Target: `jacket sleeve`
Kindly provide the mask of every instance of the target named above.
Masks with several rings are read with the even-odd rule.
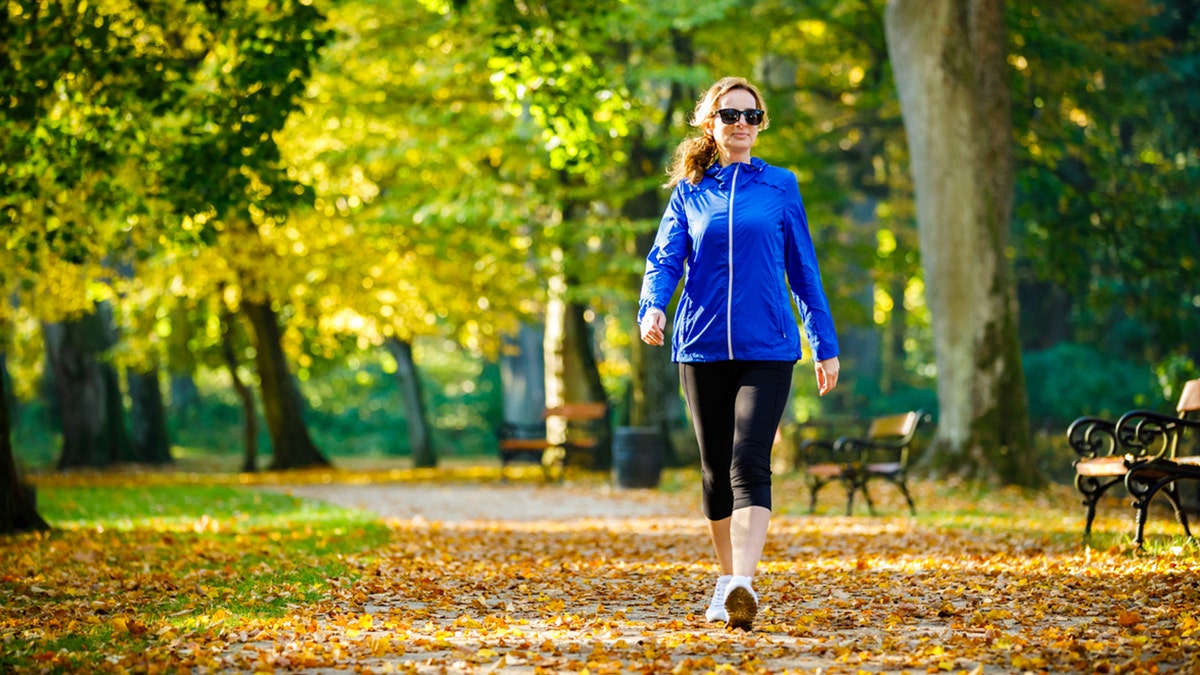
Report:
[[[665,312],[683,273],[685,262],[690,254],[691,247],[687,218],[681,194],[682,183],[676,186],[661,220],[654,243],[647,257],[641,290],[637,320],[639,324],[648,309],[656,308]]]
[[[796,180],[792,175],[785,190],[787,202],[784,227],[785,265],[788,281],[810,345],[814,353],[815,360],[820,361],[838,356],[840,352],[829,304],[823,286],[814,246],[808,226],[805,210]]]

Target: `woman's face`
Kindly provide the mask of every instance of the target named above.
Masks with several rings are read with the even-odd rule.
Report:
[[[719,115],[713,115],[709,120],[712,135],[718,147],[723,161],[741,161],[749,159],[750,151],[756,140],[759,126],[746,123],[745,115],[740,115],[734,124],[726,124]],[[721,96],[716,105],[716,110],[727,109],[745,110],[758,108],[757,102],[753,94],[744,89],[734,89]]]

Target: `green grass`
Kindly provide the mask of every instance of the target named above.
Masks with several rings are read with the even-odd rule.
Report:
[[[132,477],[129,485],[64,487],[50,486],[38,489],[38,512],[54,526],[69,529],[175,529],[203,522],[228,522],[238,530],[287,527],[299,522],[308,525],[320,523],[333,531],[351,524],[370,522],[370,517],[365,514],[283,494],[222,485],[138,485]]]
[[[390,536],[388,528],[373,515],[274,492],[226,485],[137,485],[133,476],[127,485],[89,486],[45,486],[38,490],[39,513],[55,528],[52,532],[0,538],[0,645],[0,672],[39,667],[51,671],[91,671],[104,656],[95,644],[120,644],[122,652],[133,653],[163,641],[161,636],[275,618],[328,596],[334,584],[352,582],[358,572],[346,563],[347,557],[385,544]]]

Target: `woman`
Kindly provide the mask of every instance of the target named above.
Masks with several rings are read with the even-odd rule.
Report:
[[[801,358],[801,344],[790,302],[793,296],[813,351],[818,390],[822,396],[836,386],[839,369],[837,340],[795,175],[750,155],[760,129],[768,127],[764,101],[758,90],[743,78],[725,78],[715,83],[696,105],[692,123],[702,133],[679,144],[669,174],[673,192],[647,260],[638,316],[642,341],[662,346],[666,322],[665,309],[686,269],[684,287],[675,318],[672,348],[701,453],[703,506],[721,572],[705,618],[726,623],[729,628],[751,629],[759,603],[752,582],[769,526],[771,503],[770,449],[790,390],[793,366]]]

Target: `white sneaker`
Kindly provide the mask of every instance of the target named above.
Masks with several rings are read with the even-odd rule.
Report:
[[[727,628],[740,628],[746,631],[750,630],[757,612],[758,598],[752,587],[750,577],[744,576],[733,576],[725,590],[724,607],[727,617]]]
[[[718,578],[714,592],[709,606],[706,611],[706,620],[710,622],[728,622],[728,615],[725,609],[724,604],[727,586],[733,577],[730,575],[723,575]]]

